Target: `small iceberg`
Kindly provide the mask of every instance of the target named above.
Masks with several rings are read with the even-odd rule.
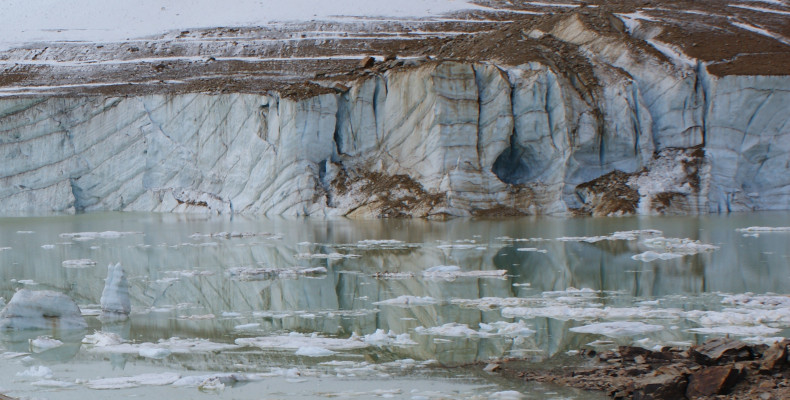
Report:
[[[108,273],[100,301],[102,313],[102,318],[115,319],[126,319],[131,311],[131,305],[129,293],[129,285],[122,267],[117,263],[108,265]]]
[[[12,298],[0,313],[0,329],[13,330],[39,329],[44,330],[56,329],[65,330],[85,329],[87,325],[76,302],[67,295],[52,291],[34,291],[27,289],[22,289],[15,293]]]

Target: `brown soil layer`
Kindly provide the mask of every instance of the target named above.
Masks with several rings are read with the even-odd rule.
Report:
[[[705,399],[774,400],[790,398],[790,363],[788,359],[788,340],[770,345],[750,345],[736,340],[717,338],[687,349],[669,348],[653,351],[638,347],[622,346],[617,350],[597,354],[591,350],[579,355],[586,361],[585,366],[544,370],[533,369],[516,371],[506,364],[486,367],[517,375],[526,381],[550,383],[587,390],[600,391],[615,399]]]

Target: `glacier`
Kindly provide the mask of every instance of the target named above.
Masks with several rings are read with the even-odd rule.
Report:
[[[786,75],[710,73],[710,63],[695,59],[668,59],[653,48],[653,53],[628,41],[638,37],[656,44],[638,20],[624,18],[632,39],[624,40],[594,29],[575,10],[546,29],[518,27],[523,43],[561,48],[559,62],[549,56],[520,59],[437,57],[410,58],[382,57],[376,67],[344,79],[328,76],[307,81],[321,90],[297,94],[288,90],[246,91],[167,90],[48,93],[20,86],[0,95],[0,214],[107,210],[301,216],[406,217],[444,218],[453,216],[684,214],[790,208],[790,78]]]

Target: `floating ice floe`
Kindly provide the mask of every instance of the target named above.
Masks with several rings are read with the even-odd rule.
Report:
[[[368,344],[378,346],[407,346],[416,345],[417,343],[410,339],[409,333],[397,334],[390,330],[391,331],[385,333],[383,329],[377,329],[374,333],[362,336],[362,340]]]
[[[697,328],[688,329],[689,332],[704,334],[728,335],[737,336],[765,336],[774,334],[782,330],[781,329],[760,325],[753,326],[731,325],[725,326],[717,326]]]
[[[228,269],[227,272],[230,276],[236,279],[249,281],[256,280],[264,280],[278,278],[296,278],[300,276],[313,276],[322,275],[327,273],[327,269],[324,267],[298,268],[287,269],[273,268],[236,267]]]
[[[524,395],[519,392],[510,390],[512,391],[500,391],[492,393],[489,397],[489,399],[494,400],[520,400],[524,398]]]
[[[373,277],[377,279],[409,279],[414,278],[414,273],[408,272],[388,272],[377,272],[371,275]]]
[[[431,297],[422,297],[406,295],[402,295],[395,298],[379,301],[371,304],[378,305],[386,305],[406,307],[417,306],[431,305],[438,304],[437,300]]]
[[[660,251],[653,251],[651,250],[632,256],[632,259],[645,262],[651,262],[657,260],[667,260],[679,258],[686,256],[719,249],[718,246],[702,243],[696,240],[681,238],[674,238],[654,237],[643,240],[642,244],[649,248],[655,249]]]
[[[606,240],[608,241],[621,240],[631,241],[639,239],[641,237],[653,237],[662,235],[664,233],[658,230],[646,229],[644,230],[620,231],[615,232],[611,235],[597,236],[564,237],[557,238],[558,241],[573,242],[579,242],[594,243]]]
[[[753,227],[742,228],[736,229],[736,231],[746,233],[760,233],[781,232],[790,232],[790,227],[779,227],[757,226],[751,226]]]
[[[90,259],[76,259],[72,260],[66,260],[62,262],[62,266],[68,268],[83,268],[90,267],[96,265],[96,262]]]
[[[180,315],[176,318],[186,320],[209,320],[217,318],[214,314],[210,313],[208,314],[200,314],[184,315]]]
[[[646,252],[635,255],[631,257],[633,259],[637,261],[650,262],[657,260],[667,260],[679,258],[683,258],[684,254],[674,253],[659,253],[652,251],[646,251]]]
[[[124,343],[124,341],[118,334],[110,332],[99,331],[95,331],[94,334],[87,335],[83,338],[82,343],[92,345],[98,347],[105,347],[117,345]]]
[[[486,336],[504,336],[509,337],[530,336],[536,332],[525,325],[524,321],[520,321],[512,323],[505,321],[497,321],[490,323],[479,323],[481,336],[484,332]]]
[[[299,356],[314,357],[325,357],[330,356],[336,354],[336,352],[322,347],[314,346],[303,346],[305,347],[300,347],[296,350],[295,355]]]
[[[176,337],[160,340],[156,343],[147,342],[141,343],[128,343],[124,341],[117,335],[111,333],[101,332],[96,332],[92,335],[87,335],[83,341],[86,345],[87,351],[95,353],[126,354],[139,355],[150,358],[158,358],[167,351],[174,354],[183,354],[206,353],[228,350],[238,349],[238,345],[212,342],[206,339],[183,339]]]
[[[482,246],[475,244],[444,244],[442,245],[438,245],[437,248],[442,249],[457,249],[462,250],[477,249]]]
[[[45,366],[31,366],[25,370],[16,374],[16,376],[24,377],[43,378],[51,378],[53,375],[53,371],[49,368]]]
[[[120,377],[96,379],[90,380],[85,383],[85,386],[92,389],[101,390],[117,389],[130,388],[142,386],[161,386],[173,384],[180,378],[179,374],[167,372],[161,373],[152,373],[126,377]]]
[[[586,298],[595,297],[601,292],[590,288],[583,288],[579,289],[572,287],[570,287],[564,290],[552,291],[545,291],[541,293],[541,297],[549,297],[558,298],[571,296],[572,297],[584,297]]]
[[[54,249],[56,246],[52,244],[46,244],[41,246],[42,249],[51,250],[49,249]]]
[[[169,356],[172,352],[168,349],[164,348],[150,347],[141,347],[138,351],[138,355],[145,358],[156,359],[163,359]]]
[[[187,277],[210,276],[215,274],[215,271],[192,270],[181,270],[179,271],[163,271],[164,274],[180,276],[181,277]]]
[[[218,374],[201,375],[181,377],[171,384],[175,387],[196,387],[201,388],[204,390],[215,390],[219,389],[221,384],[223,388],[227,385],[231,385],[238,382],[254,380],[256,376],[252,375],[233,373],[222,373]]]
[[[416,247],[420,245],[415,244],[408,244],[399,240],[389,239],[386,240],[361,240],[356,243],[356,247],[362,249],[403,249],[411,247]]]
[[[618,321],[612,322],[595,323],[579,327],[570,328],[570,332],[594,334],[599,334],[610,337],[618,337],[633,336],[655,332],[665,329],[665,327],[660,325],[647,324],[642,322]]]
[[[28,356],[30,355],[30,353],[22,352],[3,352],[0,356],[1,359],[5,359],[5,360]]]
[[[483,310],[488,310],[497,308],[522,306],[528,304],[541,303],[545,300],[538,298],[522,298],[510,297],[506,298],[498,297],[483,297],[478,299],[454,299],[450,300],[450,303],[461,307],[472,308],[477,308]]]
[[[642,243],[649,248],[664,250],[666,252],[676,253],[684,255],[692,255],[707,251],[717,250],[719,247],[714,245],[701,243],[700,241],[683,238],[672,238],[656,237],[654,238],[645,239]]]
[[[102,317],[107,318],[127,318],[131,310],[131,302],[129,292],[129,285],[123,269],[119,263],[108,265],[108,273],[100,300],[102,313]]]
[[[233,328],[237,331],[248,330],[256,329],[260,327],[260,323],[250,323],[248,324],[243,324],[237,325]]]
[[[538,307],[504,307],[501,312],[503,316],[508,318],[517,317],[528,319],[533,318],[548,318],[560,320],[631,319],[677,319],[682,318],[683,314],[682,310],[672,309],[655,309],[647,307],[576,307],[567,305],[555,304]]]
[[[108,231],[103,232],[83,232],[67,233],[63,233],[59,235],[61,238],[65,238],[74,240],[78,241],[82,241],[98,239],[113,239],[120,238],[124,236],[135,235],[142,235],[142,232],[126,232]]]
[[[34,353],[38,353],[55,348],[62,346],[63,342],[59,340],[53,338],[49,336],[41,336],[30,340],[30,348]]]
[[[333,260],[351,258],[357,258],[362,256],[354,254],[344,254],[334,252],[336,253],[323,254],[325,253],[300,253],[296,255],[296,258],[307,259],[329,259]]]
[[[10,301],[0,313],[0,329],[13,329],[17,330],[28,329],[40,329],[44,330],[57,329],[63,330],[84,329],[86,324],[78,305],[67,295],[52,291],[32,291],[25,288],[16,292]]]
[[[12,250],[11,249],[13,248],[9,247],[0,247],[0,251]]]
[[[507,272],[506,270],[488,270],[466,271],[461,271],[460,266],[451,266],[443,265],[429,268],[422,272],[423,277],[431,279],[439,279],[452,280],[461,277],[486,278],[487,277],[502,278],[506,276]]]
[[[488,299],[482,303],[474,303],[470,301],[469,305],[487,305],[512,304],[512,306],[502,307],[501,315],[509,318],[516,317],[525,319],[538,318],[547,318],[559,320],[572,320],[583,321],[596,320],[613,321],[619,323],[652,320],[687,320],[701,326],[689,330],[690,332],[717,335],[758,336],[770,336],[783,329],[790,327],[790,296],[742,294],[740,295],[724,295],[721,304],[733,306],[719,310],[684,310],[676,308],[659,308],[655,302],[638,303],[636,307],[604,307],[591,301],[569,302],[569,297],[551,297],[524,299]],[[615,333],[616,326],[610,326]],[[519,306],[518,301],[524,302]]]
[[[36,381],[29,383],[33,386],[48,388],[70,388],[76,386],[76,384],[72,382],[48,379],[44,379]]]
[[[544,249],[532,248],[517,248],[516,250],[520,252],[532,252],[545,253],[543,254],[548,253],[548,251]]]
[[[422,335],[445,336],[455,337],[476,336],[478,335],[478,331],[471,329],[467,324],[453,323],[449,323],[439,326],[431,327],[427,328],[422,326],[415,328],[415,332]]]
[[[514,238],[507,236],[500,236],[495,238],[497,240],[508,242],[537,242],[548,241],[548,239],[542,238]]]
[[[199,233],[195,233],[189,236],[189,237],[193,239],[206,238],[222,238],[226,239],[241,238],[247,238],[254,237],[277,240],[278,239],[282,239],[283,235],[279,234],[263,232],[218,232],[214,233],[210,233],[206,234]]]
[[[448,323],[440,326],[430,327],[418,327],[414,329],[416,333],[424,335],[458,337],[490,337],[495,336],[514,337],[524,337],[533,335],[535,331],[527,327],[523,321],[512,323],[504,321],[499,321],[490,323],[479,323],[480,331],[472,330],[467,324],[453,323]]]
[[[783,341],[787,338],[783,337],[772,337],[754,336],[752,337],[741,338],[740,340],[746,342],[757,344],[765,344],[769,345]]]
[[[287,335],[281,335],[251,338],[239,338],[234,341],[238,346],[247,346],[265,349],[296,350],[302,347],[319,347],[335,351],[359,349],[370,346],[359,337],[355,335],[347,339],[323,337],[316,333],[308,335],[292,332]]]
[[[786,308],[790,308],[790,296],[786,295],[776,295],[770,294],[760,295],[756,295],[752,293],[743,293],[745,294],[724,295],[720,303],[728,305],[764,309]]]

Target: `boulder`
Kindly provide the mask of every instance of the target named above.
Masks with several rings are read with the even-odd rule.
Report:
[[[763,352],[762,358],[760,362],[760,370],[763,372],[769,372],[778,367],[786,364],[787,352],[787,346],[790,342],[786,340],[778,343],[775,343]]]
[[[730,362],[735,361],[750,360],[754,358],[751,350],[747,343],[727,338],[716,338],[707,341],[703,344],[690,349],[690,354],[698,364],[705,365],[714,365],[722,361]]]
[[[691,399],[704,396],[708,396],[721,394],[725,394],[743,378],[744,374],[742,370],[737,369],[730,365],[723,366],[713,366],[702,369],[692,374],[689,378],[689,382],[686,392],[686,396]]]
[[[661,374],[642,381],[638,388],[633,391],[633,400],[673,400],[682,399],[686,390],[689,381],[684,373],[677,371],[671,373]]]
[[[50,330],[65,330],[84,329],[87,325],[76,302],[65,294],[52,291],[33,291],[24,289],[15,293],[4,309],[0,313],[0,329],[13,330],[35,329]]]
[[[359,61],[358,66],[360,68],[368,68],[372,67],[375,63],[375,59],[374,58],[370,56],[366,56]]]

